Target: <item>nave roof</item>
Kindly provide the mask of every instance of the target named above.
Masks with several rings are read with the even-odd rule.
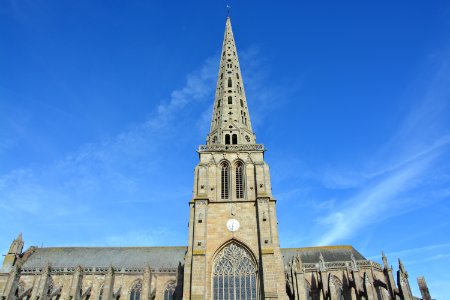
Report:
[[[184,258],[187,248],[183,246],[167,247],[58,247],[36,248],[27,258],[22,267],[25,268],[32,268],[43,267],[48,264],[54,267],[75,267],[79,266],[88,267],[141,267],[148,265],[154,268],[176,268],[180,262],[184,265]],[[286,265],[295,255],[300,255],[301,259],[303,263],[319,263],[321,253],[325,262],[348,261],[351,259],[351,254],[353,254],[356,260],[365,260],[367,259],[351,246],[325,246],[321,247],[293,248],[281,248],[281,252]]]
[[[53,267],[75,267],[79,266],[86,267],[107,267],[111,266],[116,267],[144,267],[148,265],[154,268],[177,268],[180,261],[183,265],[186,247],[177,247],[172,247],[60,247],[38,248],[31,254],[22,267],[29,268],[42,267],[49,264]]]

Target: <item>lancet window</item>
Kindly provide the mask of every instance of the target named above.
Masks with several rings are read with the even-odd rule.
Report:
[[[243,175],[244,171],[243,169],[244,167],[242,163],[240,162],[239,161],[236,165],[236,198],[240,199],[244,198],[244,186]]]
[[[224,199],[228,199],[229,197],[229,167],[228,163],[225,163],[225,162],[221,164],[221,198]]]
[[[130,300],[140,300],[142,289],[142,283],[141,281],[137,281],[133,286],[131,289],[130,294]]]
[[[231,243],[222,249],[220,253],[217,256],[213,268],[213,300],[257,300],[257,274],[256,266],[248,251],[235,243]]]
[[[228,78],[228,87],[232,87],[232,79],[230,78]]]

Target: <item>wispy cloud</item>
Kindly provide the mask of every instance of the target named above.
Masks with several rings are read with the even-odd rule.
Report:
[[[0,204],[2,214],[19,213],[23,212],[29,214],[36,215],[44,213],[55,216],[62,216],[81,212],[87,209],[88,204],[86,199],[102,193],[105,197],[104,191],[109,191],[111,198],[117,198],[133,195],[139,188],[139,176],[143,173],[149,174],[157,165],[151,154],[158,150],[160,146],[170,139],[171,133],[170,128],[178,124],[177,120],[182,119],[184,109],[192,102],[208,100],[214,90],[212,82],[216,76],[217,65],[215,56],[205,60],[201,67],[187,75],[186,85],[173,91],[169,99],[160,102],[145,122],[131,126],[112,139],[100,141],[81,146],[79,150],[67,155],[64,159],[45,165],[31,166],[21,169],[13,170],[8,173],[0,175]]]
[[[420,254],[425,254],[436,251],[440,251],[448,249],[450,249],[450,243],[441,243],[437,244],[429,245],[422,247],[411,248],[399,250],[386,252],[385,254],[389,257],[403,257]],[[381,255],[373,255],[366,258],[373,259],[381,259]]]
[[[434,79],[430,83],[428,91],[405,119],[391,139],[370,161],[365,169],[354,169],[347,172],[341,170],[324,172],[321,180],[328,189],[349,189],[354,192],[331,213],[317,220],[317,224],[326,231],[320,238],[316,240],[316,244],[325,245],[341,241],[350,237],[366,226],[397,214],[407,212],[420,206],[414,207],[415,198],[410,192],[426,183],[424,178],[435,176],[434,170],[441,160],[448,156],[450,141],[450,128],[446,127],[446,113],[449,109],[450,90],[447,83],[450,79],[450,69],[448,64],[444,63]],[[438,198],[448,197],[444,189],[435,187],[430,185],[425,198],[420,201],[423,206]]]
[[[374,186],[364,190],[341,206],[339,210],[328,215],[323,219],[319,219],[318,224],[331,227],[316,243],[320,245],[327,245],[346,238],[356,233],[357,230],[371,223],[380,221],[383,214],[389,213],[389,209],[392,207],[393,199],[403,192],[410,190],[414,184],[414,179],[423,174],[431,165],[437,156],[430,155],[411,164],[387,176]]]

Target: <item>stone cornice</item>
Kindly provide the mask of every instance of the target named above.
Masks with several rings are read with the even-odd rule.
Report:
[[[266,151],[263,144],[241,144],[231,145],[216,144],[212,145],[200,145],[197,151],[198,152],[232,152],[249,151],[253,151],[262,152]]]

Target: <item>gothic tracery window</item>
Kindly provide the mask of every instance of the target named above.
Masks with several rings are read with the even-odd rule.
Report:
[[[249,252],[242,247],[234,243],[231,243],[222,249],[220,253],[217,256],[213,268],[213,300],[257,300],[257,285],[256,266]]]
[[[224,199],[228,199],[229,195],[229,165],[225,162],[221,164],[221,198]]]
[[[174,295],[176,287],[176,285],[175,281],[170,281],[167,285],[164,291],[164,300],[172,300],[174,299]]]
[[[137,281],[133,286],[131,289],[130,294],[130,300],[140,300],[142,289],[142,285],[141,281]]]
[[[240,199],[244,198],[244,191],[243,174],[244,170],[243,169],[243,164],[240,162],[239,161],[236,165],[236,198]]]

